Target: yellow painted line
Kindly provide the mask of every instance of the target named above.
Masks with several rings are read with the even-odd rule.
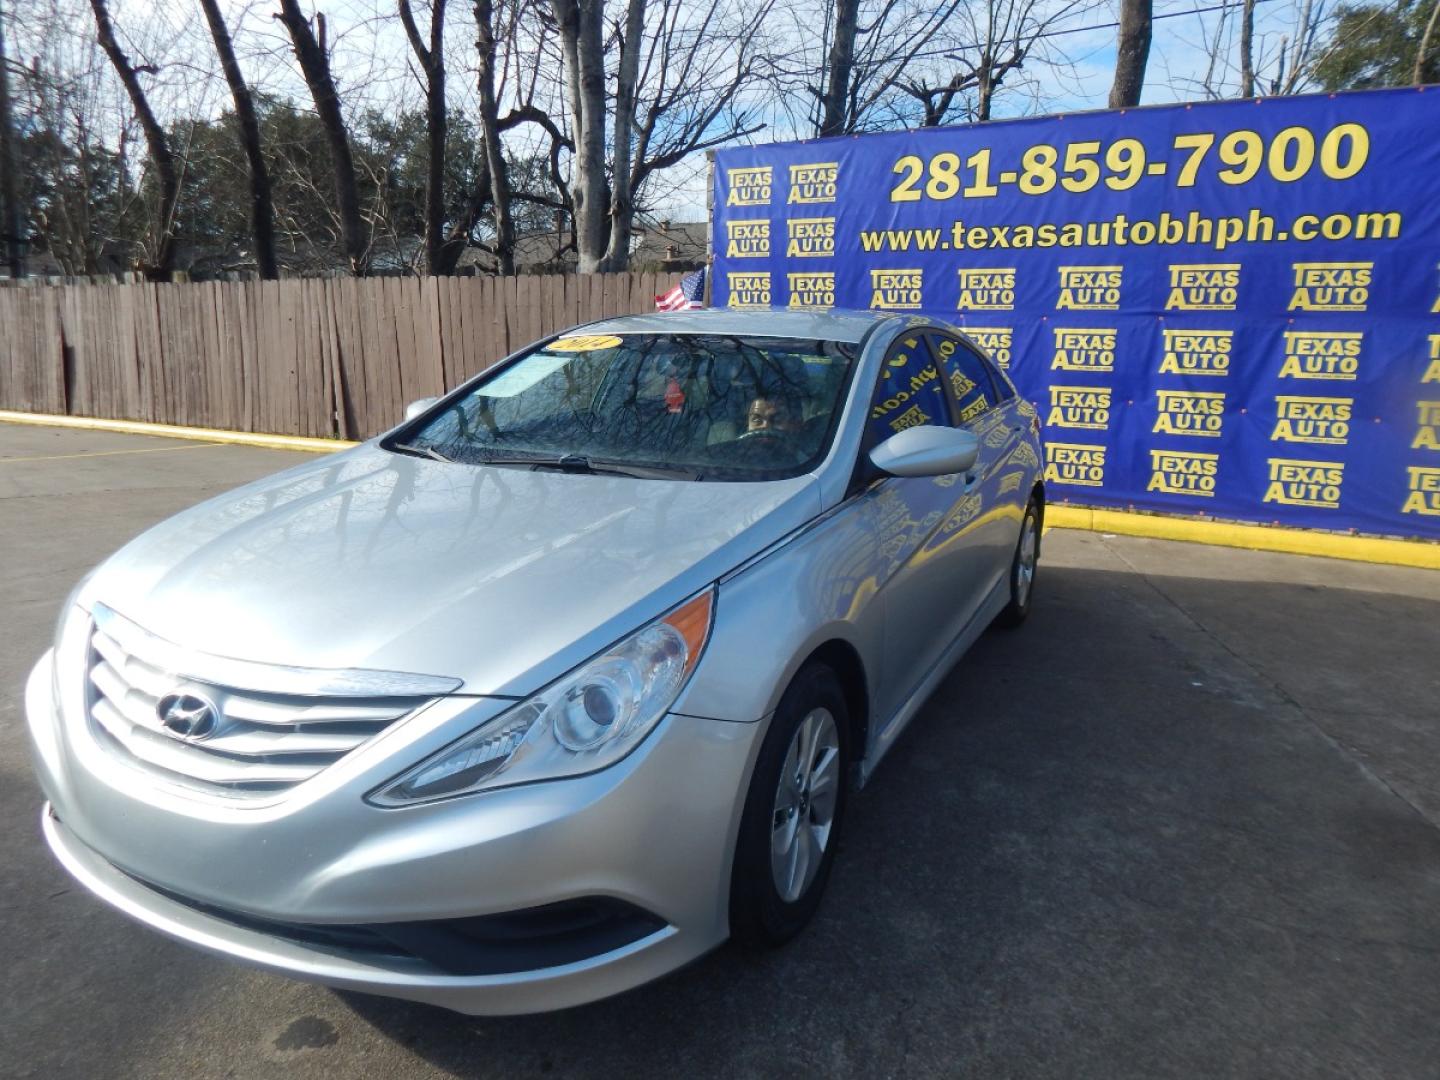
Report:
[[[215,442],[185,446],[144,448],[142,449],[84,452],[56,455],[39,455],[15,457],[0,457],[0,465],[18,462],[63,460],[107,456],[118,456],[164,452],[174,452],[217,447],[225,444]]]
[[[1440,544],[1417,541],[1361,537],[1315,531],[1251,525],[1053,504],[1046,507],[1046,526],[1241,548],[1440,570]],[[61,427],[193,440],[209,444],[231,444],[313,452],[333,452],[359,445],[351,441],[230,431],[139,422],[27,413],[0,410],[0,423]]]
[[[188,439],[212,443],[234,444],[276,449],[316,452],[332,452],[349,448],[359,444],[351,441],[223,430],[128,421],[29,413],[0,410],[0,423],[92,430],[170,438]]]
[[[1316,531],[1252,525],[1051,504],[1045,510],[1046,526],[1292,554],[1316,556],[1372,563],[1440,570],[1440,544],[1430,542],[1353,536]]]

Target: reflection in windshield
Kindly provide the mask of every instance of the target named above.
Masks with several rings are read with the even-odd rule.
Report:
[[[561,338],[494,373],[435,417],[401,433],[389,448],[466,463],[526,463],[532,457],[538,466],[573,466],[575,461],[659,467],[710,480],[763,480],[795,475],[817,465],[827,448],[852,366],[855,346],[833,342],[735,336],[635,334]]]

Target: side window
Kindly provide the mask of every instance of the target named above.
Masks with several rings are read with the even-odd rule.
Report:
[[[949,336],[936,334],[935,339],[945,378],[956,404],[958,421],[962,424],[971,423],[995,406],[999,398],[989,365],[983,358],[962,342]]]
[[[866,432],[865,445],[873,446],[899,431],[926,424],[949,426],[952,422],[938,368],[924,335],[917,333],[902,338],[894,344],[882,368],[872,400]]]
[[[985,361],[995,386],[998,402],[1003,403],[1018,396],[1017,391],[1007,372],[1001,369],[985,356]]]
[[[977,348],[979,359],[990,376],[995,393],[994,401],[997,406],[1017,396],[1017,392],[1006,371],[1000,367],[992,356]]]

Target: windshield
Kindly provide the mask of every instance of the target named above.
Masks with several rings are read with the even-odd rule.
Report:
[[[818,465],[828,447],[848,383],[856,347],[847,343],[779,338],[678,334],[627,334],[560,338],[508,365],[386,443],[389,449],[467,463],[594,471],[713,480],[768,480],[797,475]]]

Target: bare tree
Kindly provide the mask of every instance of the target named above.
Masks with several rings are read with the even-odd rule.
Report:
[[[634,163],[637,84],[639,80],[647,0],[628,0],[624,28],[619,37],[619,59],[614,107],[613,171],[614,181],[610,207],[607,245],[602,268],[609,270],[623,269],[628,261],[630,239],[635,210],[631,181]]]
[[[821,137],[840,135],[849,130],[854,111],[851,106],[852,96],[855,87],[852,82],[860,0],[834,0],[834,30],[827,58],[823,90],[819,91],[820,120],[817,133]]]
[[[149,277],[168,277],[174,268],[174,245],[175,213],[180,191],[179,173],[164,129],[157,119],[139,82],[138,73],[154,73],[156,68],[146,65],[134,67],[116,39],[106,0],[89,0],[98,29],[98,42],[105,52],[121,81],[142,128],[150,160],[155,170],[159,192],[154,253],[145,270]]]
[[[605,173],[606,78],[602,27],[604,0],[550,0],[564,57],[565,93],[574,134],[573,174],[570,186],[579,272],[598,272],[607,247],[608,189]]]
[[[691,7],[682,0],[626,0],[624,20],[605,38],[602,0],[552,0],[564,69],[573,145],[572,175],[567,187],[573,207],[579,271],[619,271],[628,267],[630,241],[636,214],[642,209],[644,187],[656,171],[678,164],[691,154],[761,129],[752,106],[743,102],[743,91],[759,82],[759,34],[772,9],[773,0],[727,6],[708,4]],[[611,99],[606,92],[607,54],[616,55],[616,92]],[[607,113],[613,117],[613,128],[607,128]]]
[[[252,230],[259,274],[263,279],[275,279],[279,277],[275,246],[273,192],[268,171],[262,151],[259,127],[252,95],[239,67],[229,29],[223,18],[216,0],[200,0],[234,105],[238,137],[247,162],[250,189]]]
[[[325,18],[320,13],[315,16],[318,36],[300,10],[298,0],[280,0],[281,11],[275,16],[286,28],[326,136],[331,156],[343,246],[352,275],[362,276],[368,272],[369,248],[363,224],[355,168],[349,135],[344,120],[325,45]]]
[[[1062,0],[805,0],[784,9],[773,0],[473,0],[458,10],[452,0],[334,0],[316,14],[316,0],[276,0],[270,71],[246,52],[254,26],[238,22],[222,0],[201,0],[200,66],[188,69],[167,43],[163,78],[138,77],[167,136],[176,171],[185,174],[175,235],[194,247],[196,273],[229,267],[252,250],[268,274],[262,190],[268,178],[275,243],[290,266],[331,271],[337,248],[354,274],[403,265],[449,274],[466,252],[502,273],[514,272],[518,235],[555,237],[556,258],[570,250],[584,272],[628,269],[636,229],[694,180],[694,152],[746,137],[773,121],[789,133],[851,133],[905,125],[989,119],[1028,86],[1038,105],[1059,48],[1048,43],[1056,20],[1084,10]],[[136,122],[98,47],[86,41],[113,98],[87,114],[87,144],[79,145],[77,120],[62,121],[76,164],[111,186],[118,212],[66,203],[73,234],[107,233],[90,248],[74,247],[73,262],[113,263],[134,245],[141,199],[153,207],[158,184]],[[112,31],[136,62],[157,52],[145,42],[178,40],[169,7],[152,7],[146,21],[129,25],[130,0],[30,0],[38,5],[100,5],[122,22]],[[239,133],[213,123],[227,79]],[[474,11],[476,37],[453,29]],[[529,239],[522,248],[527,262],[544,256]],[[768,79],[787,94],[758,94]],[[475,81],[455,75],[475,63]]]
[[[1417,86],[1422,85],[1424,81],[1425,62],[1430,50],[1430,43],[1440,16],[1440,0],[1436,0],[1433,6],[1417,49],[1412,79],[1413,84]]]
[[[471,105],[479,128],[481,153],[477,171],[470,177],[468,188],[452,193],[447,205],[447,226],[434,274],[454,273],[463,252],[475,245],[494,257],[493,269],[501,274],[514,273],[519,207],[529,202],[569,215],[571,202],[561,156],[573,152],[573,144],[562,128],[565,108],[560,75],[563,66],[548,0],[479,0],[475,3],[477,64],[476,97]],[[525,161],[525,175],[518,186],[514,176],[513,160]],[[536,161],[548,162],[548,184],[533,168]],[[504,140],[508,134],[514,141],[509,151]]]
[[[528,222],[533,236],[537,209],[551,211],[544,231],[554,239],[554,249],[547,261],[558,262],[566,251],[577,250],[573,228],[567,233],[565,223],[575,221],[569,166],[573,165],[576,147],[570,133],[572,103],[565,79],[566,65],[564,43],[551,0],[477,0],[475,7],[477,30],[477,113],[481,137],[493,240],[481,246],[493,253],[497,272],[513,272],[516,238]]]
[[[773,6],[768,0],[744,10],[738,6],[727,11],[736,21],[726,25],[719,5],[703,6],[698,21],[686,23],[687,9],[680,0],[663,0],[648,11],[646,21],[654,20],[648,39],[640,38],[641,21],[631,8],[627,22],[635,47],[635,66],[629,67],[623,52],[615,104],[613,188],[606,270],[619,271],[628,268],[630,239],[647,183],[656,172],[680,163],[692,154],[763,128],[749,107],[736,105],[740,94],[759,79],[757,37]]]
[[[398,0],[399,15],[411,47],[424,78],[426,115],[427,166],[424,219],[424,247],[427,272],[439,274],[444,257],[445,227],[444,182],[448,124],[444,46],[444,32],[446,0],[432,0],[428,42],[422,37],[415,20],[409,0]]]
[[[1244,0],[1240,38],[1240,52],[1241,74],[1240,96],[1246,98],[1253,97],[1255,92],[1254,57],[1254,16],[1255,0]]]
[[[94,274],[113,267],[105,266],[113,237],[105,214],[114,207],[102,178],[108,164],[98,150],[92,128],[97,96],[94,80],[80,76],[76,59],[93,71],[89,56],[70,56],[60,35],[51,35],[36,42],[43,50],[28,67],[15,69],[21,79],[16,106],[26,114],[25,124],[34,137],[27,165],[46,190],[31,209],[44,251],[68,274]],[[47,15],[55,14],[54,0]],[[97,56],[98,65],[106,62]]]
[[[954,33],[965,40],[945,51],[944,62],[948,67],[911,64],[910,71],[899,83],[901,89],[922,106],[921,126],[935,126],[946,123],[957,110],[964,119],[983,122],[992,119],[995,96],[1010,73],[1021,70],[1057,18],[1074,13],[1072,8],[1042,5],[1041,0],[982,0],[978,0],[953,21]]]
[[[498,273],[514,274],[515,231],[511,209],[512,194],[508,167],[501,138],[501,121],[498,114],[496,61],[497,57],[496,14],[492,0],[476,0],[474,11],[477,27],[477,74],[478,108],[481,136],[489,182],[495,229],[495,251]]]
[[[1108,101],[1110,109],[1132,107],[1140,103],[1151,42],[1153,0],[1121,0],[1121,8],[1115,73]]]
[[[1227,8],[1201,14],[1201,38],[1194,51],[1205,58],[1204,70],[1190,74],[1175,73],[1168,81],[1174,95],[1182,100],[1200,97],[1213,100],[1264,94],[1275,96],[1302,92],[1312,87],[1315,68],[1335,46],[1333,39],[1322,49],[1322,35],[1331,15],[1327,0],[1290,0],[1283,6],[1278,3],[1269,8],[1264,32],[1256,30],[1255,9],[1259,0],[1242,0],[1237,20]]]
[[[890,95],[898,89],[906,93],[906,82],[927,83],[927,79],[918,79],[917,63],[931,53],[961,7],[960,0],[942,0],[938,4],[905,0],[834,0],[833,17],[824,27],[818,69],[812,65],[813,54],[803,47],[814,33],[810,25],[797,24],[801,47],[776,62],[781,92],[798,91],[814,101],[813,129],[818,136],[848,134],[894,123],[895,115],[884,107]],[[949,81],[942,77],[934,81],[937,86]]]
[[[6,59],[4,13],[0,8],[0,205],[0,231],[3,231],[6,248],[6,260],[11,278],[17,279],[25,276],[25,268],[20,230],[20,218],[15,175],[15,159],[13,139],[13,124],[9,90],[9,71]]]
[[[1315,65],[1323,58],[1323,53],[1317,54],[1317,44],[1322,27],[1328,18],[1325,0],[1302,0],[1292,33],[1281,38],[1274,77],[1270,80],[1268,91],[1271,95],[1288,95],[1300,92],[1306,88]]]

